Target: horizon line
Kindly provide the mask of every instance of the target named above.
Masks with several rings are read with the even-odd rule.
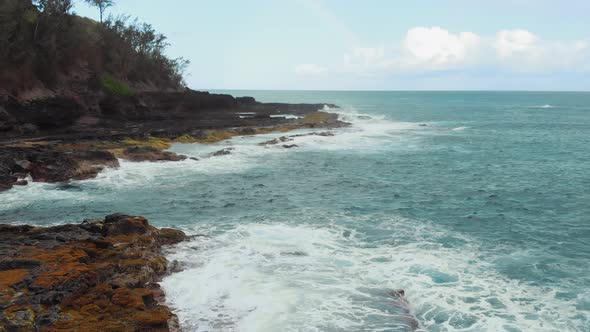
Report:
[[[421,90],[417,89],[399,90],[375,89],[376,90],[366,89],[262,89],[240,88],[189,88],[194,90],[201,91],[256,91],[279,92],[550,92],[573,93],[590,93],[590,90],[515,90],[498,90],[476,89],[467,89],[463,90],[459,89],[439,89]]]

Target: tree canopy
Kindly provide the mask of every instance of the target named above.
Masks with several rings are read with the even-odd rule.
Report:
[[[151,25],[132,20],[128,16],[108,17],[101,23],[74,15],[71,11],[73,4],[71,0],[1,0],[0,5],[0,89],[25,90],[40,84],[50,89],[67,83],[65,81],[73,77],[72,71],[83,73],[89,79],[106,75],[131,84],[141,84],[161,88],[181,87],[183,83],[182,73],[188,62],[181,58],[173,59],[166,56],[165,51],[168,45],[166,37],[156,31]],[[87,0],[101,6],[101,14],[114,2],[109,0]]]

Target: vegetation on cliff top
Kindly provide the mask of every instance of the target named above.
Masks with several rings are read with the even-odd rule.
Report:
[[[102,89],[109,93],[130,94],[133,87],[141,87],[145,89],[180,89],[183,84],[182,73],[188,62],[181,58],[171,59],[165,55],[165,50],[168,45],[165,36],[156,32],[151,25],[132,20],[128,16],[108,17],[102,23],[75,15],[72,11],[73,0],[1,0],[0,5],[0,90],[13,94],[36,88],[59,89]],[[104,1],[92,1],[99,9],[102,15],[107,7]]]

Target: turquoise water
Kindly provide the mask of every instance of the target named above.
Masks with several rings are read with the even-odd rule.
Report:
[[[212,145],[176,144],[172,150],[202,159],[171,163],[122,163],[121,169],[104,171],[97,179],[73,182],[69,186],[35,184],[0,194],[0,222],[50,224],[76,221],[117,211],[146,216],[157,226],[174,226],[203,235],[170,251],[168,256],[186,265],[185,271],[166,278],[162,284],[185,329],[197,331],[412,331],[412,315],[419,323],[419,329],[430,331],[590,331],[590,93],[458,92],[291,92],[231,91],[236,95],[251,95],[262,101],[335,103],[343,107],[336,112],[353,127],[335,130],[333,137],[308,136],[295,138],[296,149],[257,145],[278,135],[239,137]],[[233,155],[206,158],[208,153],[231,145],[235,148]],[[389,296],[390,289],[405,289],[407,302]]]

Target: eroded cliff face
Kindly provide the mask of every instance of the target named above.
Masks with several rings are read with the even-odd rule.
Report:
[[[45,228],[41,227],[0,225],[0,331],[164,331],[175,330],[178,326],[176,316],[163,303],[164,295],[157,282],[168,270],[168,262],[161,252],[162,246],[175,244],[187,238],[182,231],[171,229],[158,229],[150,225],[146,218],[115,214],[96,220],[87,220],[77,225],[67,225]]]

